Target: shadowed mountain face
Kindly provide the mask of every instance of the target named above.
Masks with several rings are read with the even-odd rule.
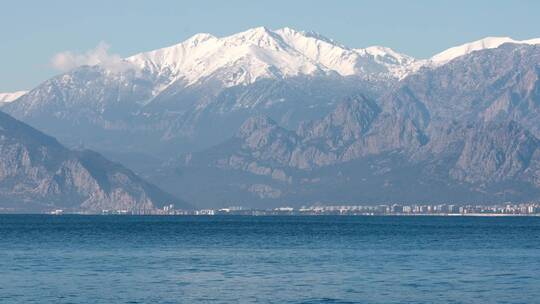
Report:
[[[56,208],[73,211],[100,212],[105,209],[134,211],[141,212],[169,203],[187,206],[177,199],[156,187],[144,181],[129,170],[118,164],[107,160],[97,153],[90,151],[72,151],[65,148],[54,139],[5,114],[0,111],[0,209],[5,212],[34,212],[47,211]]]
[[[262,207],[270,205],[307,204],[318,202],[444,201],[457,203],[473,201],[536,200],[539,194],[540,82],[540,46],[506,39],[491,38],[444,52],[428,60],[416,60],[384,48],[350,49],[317,35],[284,29],[276,31],[259,28],[228,37],[218,38],[208,35],[198,35],[176,46],[141,54],[125,59],[129,67],[119,74],[99,66],[81,67],[47,81],[2,108],[16,117],[56,136],[69,146],[86,145],[130,166],[159,186],[201,206],[224,206],[234,204]],[[107,190],[109,183],[100,182],[99,186]]]
[[[514,120],[518,122],[538,137],[540,133],[540,127],[538,123],[540,115],[540,44],[535,46],[511,44],[504,44],[498,48],[474,52],[469,55],[457,58],[439,68],[431,69],[423,69],[421,73],[412,75],[400,83],[399,88],[382,97],[380,102],[389,107],[410,104],[419,104],[424,107],[430,118],[435,123],[451,120],[456,121],[480,121],[484,122]]]
[[[268,118],[259,116],[247,120],[233,139],[206,151],[186,155],[179,163],[167,165],[177,169],[156,175],[154,179],[172,191],[179,191],[199,204],[216,206],[236,202],[245,205],[272,204],[277,206],[285,202],[294,205],[321,202],[357,202],[374,203],[387,200],[412,202],[420,200],[447,202],[523,200],[533,199],[539,194],[540,160],[540,141],[514,121],[467,124],[452,123],[436,131],[428,128],[432,133],[424,133],[410,121],[399,128],[379,129],[387,118],[374,102],[358,96],[342,104],[332,113],[322,119],[304,124],[295,132],[284,129]],[[196,189],[196,184],[204,184],[209,190],[203,195],[194,194],[190,189]]]
[[[235,170],[240,181],[227,180],[227,184],[216,185],[220,193],[245,192],[242,201],[288,202],[311,203],[327,200],[336,201],[325,193],[334,193],[336,198],[345,197],[352,202],[364,199],[379,202],[385,198],[395,201],[408,200],[448,201],[453,202],[480,201],[531,200],[538,199],[540,183],[538,126],[540,122],[538,113],[540,62],[540,47],[508,44],[495,49],[481,51],[456,59],[441,67],[425,69],[405,79],[394,89],[375,99],[358,96],[340,103],[335,110],[322,118],[303,123],[293,133],[268,118],[259,117],[247,120],[235,138],[206,152],[189,155],[181,170],[210,167],[214,170]],[[344,189],[337,195],[334,181],[344,179],[342,187],[348,183],[363,191]],[[358,166],[360,171],[351,171],[347,177],[341,168]],[[208,203],[219,200],[217,196],[201,203]],[[399,172],[407,177],[398,181]],[[332,171],[336,179],[328,178]],[[219,186],[230,187],[225,191]],[[365,181],[370,187],[363,187]]]

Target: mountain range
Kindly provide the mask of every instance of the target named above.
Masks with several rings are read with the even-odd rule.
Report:
[[[538,199],[540,184],[540,81],[540,39],[519,41],[503,37],[490,37],[446,50],[428,59],[416,59],[385,47],[349,48],[319,34],[286,28],[275,30],[260,27],[226,37],[198,34],[176,45],[93,66],[82,66],[52,78],[3,106],[2,110],[28,124],[58,138],[61,143],[75,150],[90,148],[132,169],[144,178],[176,196],[200,207],[238,205],[259,207],[344,202],[423,201],[456,203]]]

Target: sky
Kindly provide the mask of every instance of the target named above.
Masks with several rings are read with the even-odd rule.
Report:
[[[6,92],[31,89],[43,81],[59,73],[52,63],[58,54],[66,51],[76,54],[102,47],[109,47],[108,51],[122,57],[178,43],[197,33],[205,32],[218,36],[225,36],[259,26],[275,29],[287,26],[299,30],[311,30],[333,39],[347,46],[356,48],[374,45],[382,45],[418,58],[426,58],[450,47],[489,36],[509,36],[516,39],[540,38],[540,1],[515,0],[511,1],[483,0],[425,1],[421,0],[383,1],[319,1],[315,0],[229,1],[159,1],[117,0],[113,1],[21,0],[16,1],[0,0],[0,92]]]

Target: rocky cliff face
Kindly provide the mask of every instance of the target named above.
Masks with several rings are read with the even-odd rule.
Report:
[[[93,151],[72,151],[65,148],[54,139],[5,114],[0,112],[0,207],[5,211],[30,212],[45,211],[57,208],[73,211],[100,212],[105,209],[144,212],[168,203],[183,204],[179,200],[144,181],[129,170],[104,158]]]
[[[471,183],[485,183],[520,180],[527,180],[536,186],[539,177],[537,164],[540,159],[540,141],[529,132],[525,130],[514,121],[483,125],[468,129],[463,142],[463,147],[454,166],[450,171],[450,175],[459,180]]]
[[[380,107],[372,100],[360,95],[348,98],[333,111],[322,119],[306,122],[300,125],[295,133],[280,126],[268,117],[261,116],[250,118],[244,123],[233,141],[240,142],[238,152],[231,156],[236,160],[246,156],[261,161],[270,162],[274,166],[278,165],[307,170],[318,167],[340,163],[366,156],[401,149],[415,149],[423,144],[423,133],[409,117],[398,117],[396,124],[390,125],[388,113],[382,113]]]
[[[343,163],[370,155],[374,155],[394,151],[400,151],[409,157],[411,162],[421,162],[431,158],[456,159],[454,164],[449,163],[450,175],[459,180],[465,180],[472,183],[516,178],[517,175],[525,173],[536,155],[540,143],[537,138],[514,121],[494,123],[482,123],[446,126],[430,134],[432,140],[408,140],[407,132],[399,132],[395,137],[404,136],[397,141],[405,141],[406,145],[386,146],[387,136],[371,130],[379,126],[370,126],[378,112],[375,104],[371,101],[364,99],[360,101],[352,99],[344,103],[322,120],[309,122],[301,126],[296,133],[282,128],[266,117],[257,117],[247,120],[240,130],[237,138],[231,141],[237,143],[237,150],[233,150],[230,159],[238,160],[247,158],[251,161],[264,162],[272,166],[283,166],[306,170]],[[228,163],[221,159],[220,164]],[[376,143],[370,146],[370,142]]]

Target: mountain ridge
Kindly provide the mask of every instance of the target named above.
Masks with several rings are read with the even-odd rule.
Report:
[[[171,47],[135,55],[121,72],[109,71],[106,66],[83,66],[48,80],[3,108],[9,113],[55,136],[70,147],[85,146],[111,156],[167,190],[199,202],[198,196],[207,196],[205,204],[224,200],[217,193],[231,201],[240,200],[254,204],[275,203],[285,200],[313,202],[318,197],[353,200],[355,196],[398,200],[401,194],[411,200],[433,198],[439,193],[447,200],[532,200],[539,194],[538,139],[540,135],[540,47],[534,39],[519,43],[509,38],[491,38],[459,47],[434,59],[414,59],[384,47],[350,48],[315,33],[297,31],[287,28],[276,30],[258,28],[220,38],[207,34],[199,34]]]

